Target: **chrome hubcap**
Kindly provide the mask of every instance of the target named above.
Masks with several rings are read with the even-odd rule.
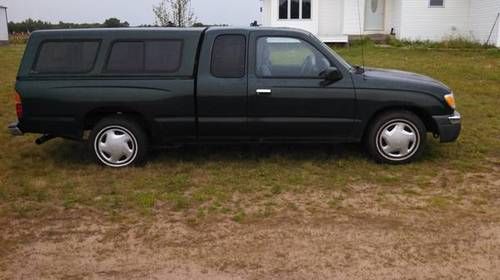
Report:
[[[110,126],[112,127],[107,127],[100,131],[94,143],[97,154],[100,160],[106,165],[114,167],[121,167],[127,165],[133,161],[137,155],[137,141],[131,132],[124,127],[116,126]]]
[[[393,120],[382,127],[377,134],[377,149],[381,155],[390,160],[406,160],[416,153],[420,144],[420,136],[416,127],[411,123],[405,120]]]

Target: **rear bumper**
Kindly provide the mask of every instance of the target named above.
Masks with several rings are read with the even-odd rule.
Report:
[[[439,116],[432,116],[437,126],[439,135],[442,143],[448,142],[452,142],[457,140],[460,134],[461,130],[461,123],[462,119],[460,113],[455,111],[453,115]]]
[[[17,122],[15,123],[13,123],[8,126],[8,129],[11,135],[16,136],[20,136],[24,134],[20,128],[18,127],[19,123]]]

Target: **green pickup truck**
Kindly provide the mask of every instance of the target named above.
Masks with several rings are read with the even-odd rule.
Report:
[[[145,162],[149,148],[183,143],[284,142],[332,143],[363,142],[376,161],[395,164],[408,163],[423,153],[427,132],[445,142],[456,141],[461,129],[461,116],[455,109],[455,101],[452,91],[442,83],[425,76],[407,72],[351,66],[330,48],[309,33],[295,29],[273,28],[128,28],[119,29],[54,30],[34,32],[30,37],[18,74],[16,86],[16,108],[18,121],[8,126],[13,136],[28,133],[42,134],[37,144],[59,137],[87,141],[98,163],[117,168]]]

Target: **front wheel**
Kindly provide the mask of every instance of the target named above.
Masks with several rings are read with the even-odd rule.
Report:
[[[367,148],[372,157],[379,162],[394,164],[402,164],[411,162],[418,158],[423,152],[426,140],[426,128],[420,118],[413,113],[408,111],[394,111],[380,115],[373,123],[369,130],[366,141]]]
[[[90,135],[89,142],[90,148],[96,159],[100,163],[110,167],[117,168],[126,167],[143,163],[146,157],[148,149],[148,138],[139,124],[133,120],[123,117],[110,117],[102,120],[94,127]]]

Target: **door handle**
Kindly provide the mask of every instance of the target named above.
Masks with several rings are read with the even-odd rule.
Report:
[[[256,91],[257,95],[266,96],[271,95],[272,91],[271,89],[257,89]]]

